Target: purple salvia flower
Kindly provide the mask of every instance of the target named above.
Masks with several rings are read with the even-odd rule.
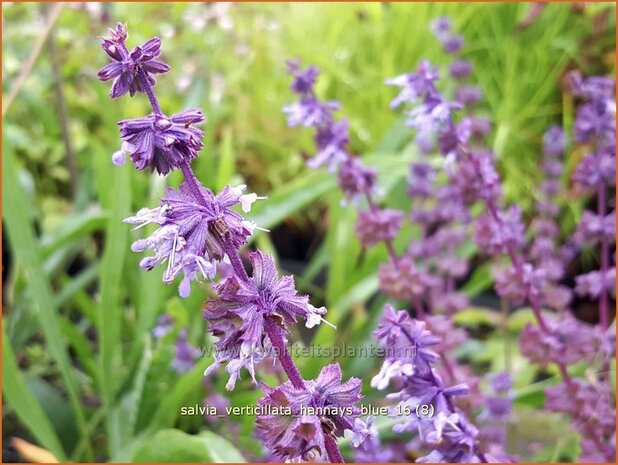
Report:
[[[571,365],[583,361],[591,362],[596,356],[606,357],[608,345],[605,340],[606,336],[598,329],[580,321],[568,315],[562,319],[548,318],[544,321],[550,331],[544,331],[538,326],[529,324],[524,327],[520,339],[520,349],[523,355],[542,367],[547,367],[549,363],[558,363],[566,365]]]
[[[482,99],[482,93],[481,89],[477,86],[469,85],[459,87],[456,91],[456,100],[462,104],[466,107],[472,107]]]
[[[585,155],[574,171],[572,178],[578,190],[585,192],[596,191],[601,184],[612,186],[616,184],[615,153],[600,152],[602,153],[590,153]]]
[[[422,422],[423,427],[421,433],[426,443],[435,447],[427,456],[418,458],[416,461],[420,463],[434,463],[438,462],[453,463],[468,463],[478,460],[476,449],[478,430],[464,418],[461,414],[455,413],[450,414],[443,412],[439,412],[432,421],[426,422]]]
[[[337,182],[339,187],[347,199],[354,199],[361,195],[366,195],[373,191],[376,180],[376,173],[374,169],[366,167],[358,157],[347,157],[340,166],[337,175]]]
[[[168,313],[164,313],[157,319],[156,324],[152,331],[152,334],[155,339],[159,339],[167,334],[172,330],[174,325],[174,321],[172,317]]]
[[[615,82],[612,78],[604,76],[595,76],[584,78],[579,71],[573,71],[570,75],[572,88],[575,95],[590,100],[598,100],[611,99],[615,92]]]
[[[348,121],[344,119],[343,120],[329,124],[319,128],[315,136],[315,139],[318,150],[315,156],[308,160],[307,164],[310,168],[314,169],[327,165],[330,172],[334,172],[339,165],[349,157],[346,148],[349,142],[348,127]]]
[[[409,416],[404,423],[396,425],[393,430],[398,433],[414,430],[418,430],[422,441],[432,449],[429,455],[418,460],[432,462],[438,459],[449,461],[467,461],[478,458],[477,439],[478,432],[453,405],[453,397],[463,395],[469,392],[468,385],[462,384],[447,387],[432,366],[439,357],[432,349],[441,341],[427,330],[424,322],[411,319],[405,310],[397,312],[388,304],[384,310],[384,316],[374,334],[387,355],[380,373],[373,378],[371,385],[380,389],[385,388],[392,378],[396,378],[399,391],[388,396],[415,410],[417,405],[432,405],[434,409],[434,418]]]
[[[417,162],[410,164],[410,170],[407,181],[408,181],[408,194],[412,197],[420,197],[424,198],[429,197],[434,193],[434,184],[436,177],[435,169],[428,163]]]
[[[380,242],[393,240],[396,236],[401,226],[403,216],[403,212],[391,209],[376,209],[360,211],[356,224],[356,232],[361,244],[365,247],[370,247]]]
[[[475,225],[474,238],[482,251],[490,255],[498,255],[507,252],[510,247],[518,248],[524,244],[524,227],[521,221],[521,211],[518,206],[513,205],[506,211],[497,213],[500,217],[496,218],[489,212],[485,212],[479,215]]]
[[[163,262],[167,262],[167,268],[163,276],[164,282],[170,283],[182,272],[185,276],[179,287],[180,296],[187,297],[190,293],[190,282],[199,278],[212,279],[216,271],[216,262],[224,259],[226,243],[237,249],[244,244],[255,226],[229,207],[237,205],[247,207],[258,197],[251,194],[242,194],[244,186],[232,188],[228,186],[216,196],[208,188],[200,187],[201,202],[197,200],[189,185],[185,182],[181,185],[179,190],[169,189],[160,206],[154,209],[143,209],[135,216],[126,219],[125,222],[141,226],[151,223],[159,224],[159,228],[148,238],[139,240],[133,243],[132,250],[138,252],[150,249],[156,254],[143,259],[140,263],[141,268],[148,270]]]
[[[546,388],[545,392],[546,398],[545,407],[551,411],[569,414],[573,419],[572,426],[585,437],[594,434],[598,441],[587,439],[582,440],[582,452],[580,458],[581,462],[605,462],[607,456],[615,456],[616,451],[615,440],[615,408],[612,401],[615,397],[606,383],[590,383],[580,379],[575,379],[568,383],[564,382],[557,385]]]
[[[207,300],[203,316],[209,323],[209,331],[219,338],[216,347],[215,362],[206,371],[207,376],[224,362],[228,362],[227,370],[230,374],[230,379],[226,387],[230,390],[234,388],[242,367],[246,367],[255,381],[255,366],[265,355],[268,348],[266,344],[266,336],[264,327],[266,318],[275,319],[283,328],[296,322],[298,316],[309,320],[311,313],[306,296],[297,295],[292,276],[278,277],[273,257],[258,251],[251,254],[251,259],[253,266],[253,277],[247,281],[241,280],[233,276],[216,286],[217,297]]]
[[[576,284],[575,291],[578,295],[585,296],[587,295],[597,299],[603,292],[611,292],[615,290],[616,272],[616,268],[611,268],[604,273],[601,271],[593,271],[576,277]]]
[[[141,69],[146,75],[149,83],[152,87],[156,82],[152,74],[166,73],[170,67],[166,64],[156,60],[160,53],[161,43],[159,38],[153,38],[129,52],[126,47],[125,42],[127,35],[126,29],[120,22],[114,30],[110,29],[111,37],[102,39],[102,48],[113,61],[113,62],[103,67],[98,73],[99,79],[103,81],[114,79],[110,93],[111,98],[117,98],[129,92],[132,97],[136,92],[146,92],[138,75]]]
[[[494,272],[495,288],[499,296],[516,305],[520,305],[531,296],[538,297],[540,294],[546,282],[546,270],[540,268],[536,268],[529,263],[525,263],[519,267],[511,266]]]
[[[560,158],[563,156],[566,144],[566,135],[561,127],[554,125],[549,128],[545,133],[543,137],[543,153],[547,156]],[[560,174],[561,171],[556,174]]]
[[[175,354],[171,366],[172,369],[178,373],[184,373],[190,371],[193,367],[197,359],[200,355],[200,350],[194,347],[188,343],[186,330],[182,330],[177,337],[174,348],[175,348]]]
[[[442,41],[443,49],[446,53],[453,54],[457,54],[461,49],[463,47],[464,41],[463,37],[459,35],[452,35],[444,39],[443,43]]]
[[[493,154],[489,151],[473,150],[470,151],[468,160],[463,160],[455,161],[453,170],[456,171],[456,175],[451,175],[451,181],[458,190],[463,201],[467,204],[473,203],[479,199],[494,200],[500,196],[500,188],[501,182],[500,177],[495,167]]]
[[[319,127],[328,124],[332,121],[332,113],[340,108],[340,104],[334,101],[328,102],[322,102],[312,96],[303,96],[300,101],[284,106],[282,110],[287,116],[287,123],[289,127],[301,125],[308,127]]]
[[[574,236],[574,239],[578,245],[584,246],[594,246],[603,239],[609,243],[615,241],[616,233],[616,211],[612,212],[603,218],[592,212],[587,210],[583,213]]]
[[[387,349],[388,355],[379,374],[372,379],[371,386],[378,389],[384,389],[394,376],[411,376],[415,374],[421,375],[430,371],[430,365],[437,360],[438,356],[432,348],[439,343],[439,339],[426,329],[425,322],[411,319],[406,311],[395,311],[391,305],[385,305],[384,310],[384,316],[373,334],[383,348]]]
[[[305,461],[325,456],[327,436],[342,437],[345,430],[354,431],[356,418],[360,415],[360,410],[356,405],[361,398],[361,381],[354,377],[342,384],[342,374],[338,364],[332,364],[323,368],[316,380],[305,381],[305,388],[296,388],[288,381],[275,388],[264,387],[265,395],[257,404],[267,413],[257,415],[256,426],[258,435],[266,445],[278,458],[290,461],[301,459]],[[269,414],[274,408],[289,409],[289,414]],[[310,414],[309,408],[313,408],[314,415]]]
[[[177,114],[169,118],[163,115],[152,114],[143,118],[124,120],[118,123],[122,140],[129,145],[131,159],[138,170],[150,169],[164,175],[170,171],[181,166],[196,157],[198,152],[203,146],[202,138],[204,133],[191,125],[203,123],[205,119],[201,109],[190,109]]]
[[[450,34],[452,30],[452,24],[450,18],[442,16],[437,18],[431,23],[430,27],[430,31],[440,40],[442,40]]]
[[[374,416],[369,416],[365,422],[359,418],[355,419],[354,430],[352,438],[352,444],[355,448],[355,463],[384,463],[389,462],[393,459],[394,454],[388,444],[380,444],[378,429],[373,425],[374,421]]]
[[[437,278],[424,269],[417,266],[412,258],[408,256],[404,256],[395,263],[391,261],[381,265],[379,269],[379,282],[380,290],[386,294],[394,298],[409,299],[414,299],[419,298],[426,294],[428,290],[437,285]]]
[[[433,67],[428,61],[422,61],[419,65],[416,72],[401,75],[387,80],[386,84],[391,86],[402,87],[400,94],[390,103],[391,108],[395,108],[404,103],[413,102],[435,91],[434,82],[438,77],[437,68]]]
[[[449,66],[449,72],[452,77],[459,80],[465,79],[471,75],[473,70],[472,64],[467,60],[459,59],[452,62]]]
[[[316,79],[319,74],[319,70],[316,66],[311,66],[305,69],[301,69],[299,59],[295,60],[288,60],[286,63],[288,73],[294,77],[294,80],[290,86],[293,91],[301,95],[309,94],[313,94],[313,87]]]
[[[498,394],[505,394],[510,393],[513,387],[513,382],[512,378],[510,374],[506,372],[502,372],[491,375],[489,378],[491,386],[494,392]]]

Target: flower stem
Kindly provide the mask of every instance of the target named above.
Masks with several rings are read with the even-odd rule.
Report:
[[[202,192],[201,184],[198,180],[193,171],[188,160],[184,160],[180,167],[181,171],[190,190],[197,202],[207,206],[207,202]]]
[[[331,463],[345,463],[342,455],[339,449],[336,441],[332,435],[326,433],[325,438],[325,446],[328,458]]]
[[[292,385],[298,389],[306,389],[304,381],[299,371],[289,353],[282,335],[281,329],[277,324],[272,317],[266,317],[264,326],[266,334],[274,347],[278,358]],[[330,433],[324,432],[326,452],[331,463],[345,463],[335,439]]]
[[[146,73],[141,66],[138,66],[138,76],[142,87],[147,95],[153,109],[154,113],[158,115],[162,115],[163,113],[157,98],[151,86]]]
[[[249,282],[249,277],[245,269],[237,250],[233,248],[229,240],[224,239],[224,243],[223,247],[225,252],[229,259],[235,274],[240,279],[245,282]]]
[[[271,317],[265,317],[265,331],[272,344],[275,349],[278,358],[292,385],[298,389],[305,389],[305,384],[298,369],[294,363],[287,349],[285,342],[281,333],[281,329]]]

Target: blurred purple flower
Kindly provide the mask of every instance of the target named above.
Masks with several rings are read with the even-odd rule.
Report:
[[[573,174],[572,178],[579,190],[585,192],[594,191],[603,183],[613,187],[616,183],[615,153],[603,153],[590,153],[585,155],[577,166]]]
[[[498,218],[495,218],[491,212],[483,212],[478,218],[475,226],[474,239],[482,251],[489,255],[497,255],[508,252],[509,247],[519,247],[524,244],[524,227],[521,221],[521,210],[517,205],[513,205],[506,211],[497,212]]]
[[[433,66],[428,61],[423,60],[419,65],[415,73],[403,74],[385,81],[387,85],[392,86],[401,87],[402,89],[399,95],[391,102],[390,107],[395,108],[404,103],[410,103],[414,102],[418,99],[435,92],[435,88],[433,83],[438,77],[437,68]]]
[[[353,199],[362,194],[369,194],[374,188],[376,180],[376,173],[374,169],[365,167],[362,161],[357,157],[347,157],[340,165],[337,175],[338,186],[343,192],[347,199]]]
[[[566,136],[562,128],[554,125],[549,128],[545,133],[543,137],[543,151],[546,156],[553,157],[561,157],[563,156],[566,144]]]
[[[461,80],[466,78],[470,76],[473,70],[472,64],[467,60],[462,59],[458,59],[454,61],[449,65],[449,72],[451,76],[455,79]]]
[[[356,232],[359,239],[364,247],[370,247],[382,241],[390,241],[394,239],[400,229],[403,216],[403,212],[391,209],[378,209],[376,208],[359,212],[356,224]]]
[[[410,163],[410,171],[408,177],[408,194],[412,197],[423,197],[421,198],[430,197],[434,192],[434,183],[436,178],[436,174],[434,168],[430,164],[421,162]]]
[[[302,125],[306,127],[317,127],[329,124],[332,120],[332,113],[340,108],[340,104],[334,101],[328,102],[322,102],[313,96],[303,96],[300,101],[287,105],[282,108],[283,112],[287,115],[287,124],[291,127]]]
[[[379,283],[381,291],[394,298],[411,299],[421,297],[426,294],[428,290],[437,284],[436,278],[424,269],[418,267],[410,256],[403,256],[394,263],[390,261],[381,265],[379,269]]]
[[[296,59],[297,60],[288,60],[286,63],[287,67],[287,71],[294,79],[290,87],[294,92],[303,95],[313,93],[313,87],[316,79],[319,74],[319,69],[313,65],[305,69],[300,68],[300,60]]]
[[[593,271],[576,277],[576,283],[575,292],[581,296],[590,296],[597,299],[603,291],[611,292],[615,289],[616,273],[616,268],[611,268],[604,273],[600,271]]]
[[[182,330],[177,337],[174,348],[175,348],[175,354],[171,366],[172,369],[178,373],[184,373],[190,371],[193,367],[197,359],[200,355],[200,350],[194,347],[188,343],[186,330]]]
[[[172,317],[167,313],[163,313],[157,320],[155,326],[152,331],[152,334],[155,339],[159,339],[167,334],[172,330],[174,325],[174,321]]]
[[[349,142],[348,127],[348,121],[344,119],[337,122],[332,122],[332,124],[327,124],[319,128],[315,136],[315,139],[318,150],[315,156],[308,160],[307,164],[310,168],[315,169],[325,165],[328,166],[329,171],[333,172],[339,165],[349,157],[346,148]]]

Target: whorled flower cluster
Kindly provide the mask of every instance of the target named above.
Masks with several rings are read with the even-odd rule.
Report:
[[[470,390],[466,384],[459,384],[452,386],[445,385],[433,366],[440,356],[434,350],[441,340],[427,330],[425,322],[411,318],[406,310],[396,311],[388,304],[384,309],[384,315],[373,335],[387,354],[381,370],[371,381],[372,388],[383,389],[390,383],[398,387],[398,391],[390,394],[386,397],[396,400],[399,405],[393,408],[393,412],[408,409],[412,412],[417,412],[417,407],[430,406],[433,410],[430,415],[411,414],[395,427],[395,432],[416,431],[424,444],[431,452],[417,462],[459,462],[488,461],[478,448],[477,439],[478,431],[467,419],[466,415],[454,405],[454,397],[467,394]]]
[[[294,387],[289,381],[275,388],[265,388],[265,395],[257,405],[266,409],[266,413],[257,416],[256,425],[259,436],[270,449],[281,459],[292,459],[298,457],[305,461],[320,461],[326,459],[327,435],[342,437],[345,430],[356,431],[355,419],[360,415],[360,410],[356,405],[360,399],[361,381],[354,377],[343,383],[339,364],[331,364],[322,369],[316,380],[305,381],[303,388]],[[271,410],[275,408],[288,409],[285,414],[270,414],[267,407]]]

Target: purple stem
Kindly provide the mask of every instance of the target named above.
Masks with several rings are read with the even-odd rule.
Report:
[[[275,349],[276,353],[283,368],[293,386],[298,389],[305,389],[305,384],[298,369],[295,364],[288,351],[284,340],[281,333],[281,329],[271,317],[265,318],[265,331]],[[345,463],[336,441],[332,435],[324,432],[325,441],[325,445],[328,458],[331,463]]]
[[[153,108],[154,113],[158,115],[163,115],[160,105],[156,96],[149,81],[146,73],[141,66],[138,66],[138,76],[140,80],[141,85],[147,95],[150,102]]]
[[[305,389],[305,384],[287,349],[285,342],[281,333],[281,329],[271,317],[267,317],[265,320],[265,331],[273,346],[284,370],[293,386],[298,389]]]
[[[201,185],[197,179],[192,169],[188,160],[184,160],[184,162],[180,166],[181,171],[190,190],[196,200],[203,205],[207,205],[207,202],[202,192]]]
[[[345,462],[338,447],[337,443],[330,433],[329,435],[325,435],[325,446],[328,457],[331,463],[345,463]]]
[[[230,260],[233,269],[236,276],[245,282],[249,282],[249,277],[243,264],[238,252],[226,238],[224,238],[224,243],[223,247],[225,252]]]
[[[600,309],[600,325],[603,330],[607,329],[609,325],[609,301],[607,289],[603,286],[599,299]],[[607,238],[604,233],[601,238],[601,249],[600,253],[601,269],[601,273],[604,279],[609,266],[609,250]],[[605,183],[603,181],[599,187],[598,196],[598,214],[601,220],[605,219],[607,204],[607,199]]]

